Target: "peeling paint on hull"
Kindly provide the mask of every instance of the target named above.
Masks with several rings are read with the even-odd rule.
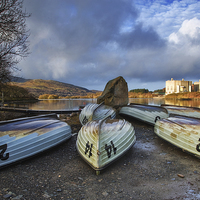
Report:
[[[102,170],[114,161],[123,155],[135,144],[136,140],[135,131],[133,126],[128,122],[124,120],[116,119],[106,119],[102,120],[96,121],[91,121],[82,127],[78,134],[76,146],[78,152],[81,156],[91,167],[97,171]]]
[[[174,117],[169,117],[168,119],[164,119],[157,121],[154,128],[154,132],[159,136],[167,141],[180,148],[198,157],[200,157],[200,119],[181,116],[178,116]]]
[[[143,105],[139,104],[132,104],[122,107],[119,113],[120,114],[127,115],[137,119],[143,121],[152,125],[154,125],[157,120],[169,117],[168,111],[164,108],[159,106]]]
[[[59,144],[65,141],[71,137],[71,130],[70,126],[66,123],[59,120],[54,114],[44,115],[40,116],[23,118],[19,119],[0,122],[0,168],[14,163],[18,161],[23,160],[30,157],[42,152]]]

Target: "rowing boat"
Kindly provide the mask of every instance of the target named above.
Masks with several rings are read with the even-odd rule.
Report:
[[[76,147],[78,152],[85,161],[95,170],[96,170],[96,174],[99,174],[101,170],[108,166],[110,164],[123,155],[135,144],[136,140],[135,131],[133,126],[128,122],[124,120],[118,119],[113,119],[107,118],[107,119],[96,121],[90,121],[80,129],[77,139],[76,143]]]
[[[111,116],[111,118],[115,118],[116,114],[116,110],[113,108],[107,105],[104,105],[102,102],[101,104],[89,103],[83,108],[79,116],[79,119],[82,125],[84,125],[88,122],[94,120],[98,120],[108,118],[106,117]]]
[[[156,123],[154,127],[154,132],[159,136],[174,145],[196,156],[200,157],[200,119],[196,118],[187,117],[181,116],[176,116],[174,117],[170,117],[166,119],[158,120]]]
[[[119,114],[122,115],[127,115],[137,119],[143,121],[152,125],[154,125],[157,120],[160,119],[169,117],[169,115],[167,109],[163,107],[159,106],[145,105],[139,104],[135,104],[131,103],[130,105],[125,106],[120,109]]]
[[[35,155],[55,146],[67,140],[71,137],[71,130],[70,126],[66,123],[59,120],[55,114],[51,114],[47,115],[41,115],[39,116],[22,118],[0,122],[0,167],[4,167],[10,164],[17,162]]]
[[[162,104],[164,105],[160,105],[166,108],[168,110],[169,114],[184,116],[199,118],[200,118],[200,108],[193,107],[179,106],[172,105]]]

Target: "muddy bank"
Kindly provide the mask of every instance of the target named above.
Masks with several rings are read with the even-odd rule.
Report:
[[[0,170],[0,175],[1,179],[0,186],[0,199],[16,199],[25,200],[62,199],[87,199],[92,200],[99,199],[140,199],[144,200],[153,199],[200,199],[200,160],[192,156],[173,146],[156,136],[152,126],[146,124],[132,119],[133,118],[125,118],[132,123],[135,129],[137,139],[136,143],[127,154],[104,170],[97,176],[92,168],[80,158],[76,150],[75,146],[77,135],[74,135],[71,139],[56,147],[33,158]],[[81,126],[78,120],[78,116],[69,117],[65,116],[65,121],[71,125],[73,133],[77,133]]]
[[[27,115],[24,113],[9,112],[0,111],[0,121],[8,120],[22,117],[26,117]]]

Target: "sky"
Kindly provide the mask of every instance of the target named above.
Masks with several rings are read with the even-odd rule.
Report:
[[[121,75],[126,80],[129,90],[141,88],[149,89],[150,91],[165,88],[165,81],[172,79],[177,80],[183,79],[190,81],[200,81],[200,1],[196,0],[132,0],[44,0],[24,0],[24,8],[26,12],[31,13],[31,17],[26,20],[27,29],[30,30],[29,42],[30,52],[29,56],[22,60],[18,65],[21,70],[18,75],[24,78],[33,79],[37,79],[54,80],[71,84],[93,90],[98,90],[103,91],[107,82]]]

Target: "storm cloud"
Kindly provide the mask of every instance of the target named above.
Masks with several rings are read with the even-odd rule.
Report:
[[[30,39],[30,50],[31,54],[19,64],[24,78],[45,79],[50,79],[64,82],[92,89],[96,89],[103,90],[105,85],[109,80],[122,75],[129,84],[129,89],[140,88],[147,84],[146,88],[151,89],[162,89],[165,85],[165,81],[172,77],[175,79],[188,78],[192,80],[199,79],[198,74],[200,70],[200,57],[199,39],[200,29],[200,16],[194,17],[188,14],[182,15],[182,21],[179,19],[174,20],[171,26],[166,27],[168,23],[166,18],[159,24],[155,17],[158,13],[153,13],[148,10],[144,13],[147,5],[143,5],[142,1],[120,0],[104,0],[100,1],[96,0],[59,0],[55,1],[43,0],[24,0],[24,9],[33,15],[27,21],[27,26],[31,34]],[[164,13],[175,10],[175,1],[162,7],[165,2],[158,3],[162,8],[160,12]],[[191,5],[185,6],[185,11],[190,6],[190,11],[192,6],[197,10],[200,10],[193,5],[199,6],[198,1],[193,1]],[[157,1],[153,1],[149,8],[153,10],[157,6]],[[175,15],[172,13],[168,14],[168,22]],[[183,9],[182,1],[179,2],[180,9]]]

